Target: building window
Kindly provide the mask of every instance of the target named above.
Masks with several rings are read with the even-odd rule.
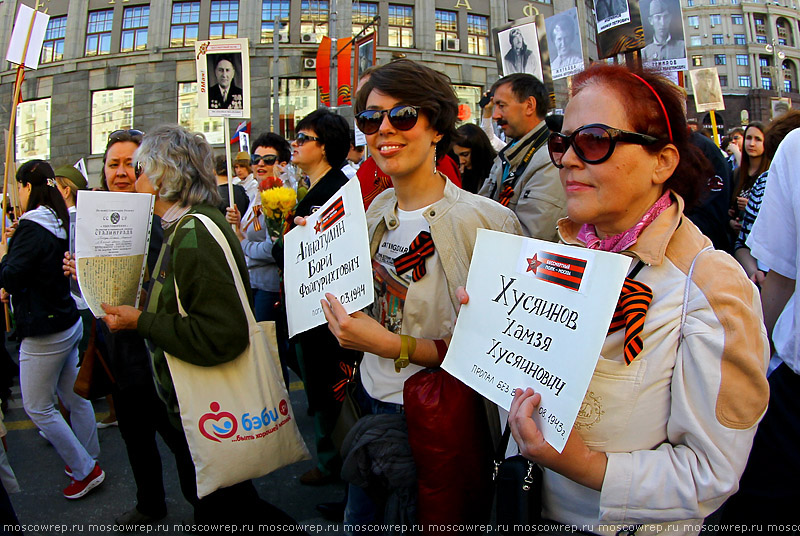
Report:
[[[759,66],[762,67],[769,67],[769,59],[765,57],[761,56],[759,56]]]
[[[761,80],[761,84],[763,89],[767,90],[771,90],[772,88],[772,82],[771,78],[767,77],[762,77]]]
[[[735,34],[734,37],[734,43],[738,45],[745,45],[746,43],[746,36],[742,34]]]
[[[484,16],[467,14],[468,34],[468,54],[489,55],[489,18]]]
[[[457,126],[466,123],[474,123],[476,118],[480,117],[481,110],[479,103],[482,96],[482,89],[480,86],[460,85],[452,85],[459,103],[460,118],[457,122]],[[468,110],[467,113],[462,105],[465,105]]]
[[[749,56],[745,54],[737,54],[736,57],[736,64],[740,66],[748,66],[749,64]]]
[[[743,23],[743,17],[744,16],[736,14],[732,15],[732,23],[738,25],[742,25]]]
[[[198,39],[200,6],[200,1],[195,2],[177,2],[173,4],[170,37],[170,47],[177,47],[190,46]]]
[[[147,43],[150,6],[125,7],[123,14],[123,24],[121,36],[121,43],[120,52],[126,52],[137,50],[145,50]]]
[[[711,14],[710,17],[710,24],[713,26],[722,24],[721,23],[721,15],[719,14]]]
[[[111,34],[113,19],[113,9],[89,12],[86,42],[85,55],[90,56],[110,54],[111,40]]]
[[[110,133],[121,129],[131,129],[133,125],[133,106],[134,90],[132,87],[113,90],[96,91],[92,93],[91,140],[91,148],[92,154],[100,154],[104,152]]]
[[[63,56],[67,16],[61,16],[59,17],[53,17],[49,19],[44,39],[40,63],[46,63],[63,60]]]
[[[306,78],[280,78],[279,83],[279,94],[277,98],[279,106],[279,132],[285,139],[293,139],[296,133],[295,126],[302,118],[317,109],[317,86],[316,79]],[[272,94],[273,100],[276,95]]]
[[[741,0],[730,0],[730,4],[733,5],[739,5],[740,1]]]
[[[411,6],[389,4],[388,9],[388,46],[409,48],[413,47],[413,28],[414,22],[413,7]]]
[[[751,87],[751,80],[749,75],[739,75],[738,78],[739,87],[747,87],[747,88]]]
[[[50,160],[50,132],[51,98],[46,98],[20,103],[17,108],[16,125],[15,129],[16,135],[16,157],[19,162],[35,159]]]
[[[779,38],[778,40],[778,44],[780,45],[784,45],[784,47],[787,43],[787,40],[784,38]]]
[[[717,5],[717,0],[709,0],[709,5]]]
[[[720,86],[723,87],[727,87],[728,83],[728,79],[727,75],[719,75]]]
[[[701,66],[702,66],[703,62],[702,61],[702,56],[698,55],[693,55],[692,58],[692,65],[696,67]]]
[[[767,44],[767,37],[763,35],[757,35],[756,38],[756,42],[760,44]]]
[[[377,14],[378,10],[378,6],[376,3],[364,2],[354,2],[352,5],[352,35],[354,36],[360,33],[366,25],[370,23]]]
[[[694,0],[687,0],[687,6],[689,7],[693,7],[694,5]]]
[[[724,54],[715,54],[714,57],[714,61],[715,65],[726,65],[727,63],[727,56]]]
[[[263,0],[262,7],[261,43],[273,43],[275,17],[279,17],[280,23],[279,32],[286,35],[285,39],[288,41],[288,30],[290,10],[290,0]]]
[[[712,37],[712,44],[716,45],[720,45],[724,43],[724,38],[722,34],[713,34]]]
[[[229,39],[238,37],[238,11],[239,5],[238,0],[213,0],[211,6],[209,32],[209,39]]]
[[[792,81],[790,80],[784,80],[784,91],[788,93],[790,93],[793,91],[792,86]]]
[[[197,82],[190,82],[188,83],[178,83],[178,112],[177,123],[192,132],[202,132],[210,144],[220,144],[224,143],[223,118],[200,118],[197,113],[198,107]]]
[[[453,50],[458,51],[459,47],[454,45],[458,43],[457,22],[457,13],[455,12],[440,10],[435,10],[435,49],[440,51],[449,50]]]
[[[701,46],[702,44],[702,38],[699,36],[691,36],[691,38],[690,42],[691,46]]]
[[[311,35],[311,37],[304,37],[304,42],[321,42],[323,37],[328,35],[329,5],[328,0],[302,0],[301,5],[301,34]]]
[[[688,16],[688,22],[689,26],[696,28],[699,28],[699,16],[695,15],[692,15]]]

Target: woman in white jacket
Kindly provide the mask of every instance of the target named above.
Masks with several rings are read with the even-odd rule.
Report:
[[[568,217],[559,222],[560,239],[569,244],[620,253],[632,258],[631,283],[651,299],[642,324],[630,321],[608,335],[577,420],[561,454],[546,443],[531,417],[541,398],[531,388],[518,392],[510,409],[510,427],[523,455],[544,467],[543,517],[592,533],[614,534],[624,526],[641,534],[668,531],[672,534],[698,534],[704,518],[713,512],[737,489],[757,425],[767,405],[768,389],[765,374],[769,351],[757,291],[730,255],[712,250],[709,241],[683,214],[684,206],[693,203],[712,174],[700,155],[690,146],[680,90],[652,72],[632,72],[620,66],[594,65],[575,78],[561,133],[551,134],[549,150],[566,192]]]

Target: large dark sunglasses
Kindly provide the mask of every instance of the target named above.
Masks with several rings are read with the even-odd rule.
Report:
[[[358,127],[364,134],[369,135],[374,134],[379,131],[385,113],[388,117],[390,124],[395,128],[402,131],[407,131],[413,128],[416,124],[418,119],[420,106],[404,105],[400,104],[388,110],[381,110],[371,109],[365,110],[356,115],[356,123]]]
[[[255,166],[262,162],[266,165],[270,166],[275,164],[277,160],[278,156],[276,155],[263,155],[253,154],[251,157],[251,164]]]
[[[130,138],[137,137],[141,138],[144,134],[144,132],[136,129],[123,129],[121,130],[117,130],[109,134],[108,139],[109,142],[120,141],[130,141]]]
[[[310,136],[303,133],[299,133],[293,142],[297,145],[300,146],[304,145],[307,141],[320,141],[319,137]]]
[[[557,168],[563,168],[562,160],[568,149],[572,147],[576,155],[584,162],[590,164],[599,164],[610,158],[613,153],[617,142],[623,142],[641,145],[651,145],[659,141],[658,138],[643,134],[618,129],[602,124],[589,124],[578,128],[571,135],[565,135],[557,132],[551,133],[548,143],[548,148],[551,160]]]

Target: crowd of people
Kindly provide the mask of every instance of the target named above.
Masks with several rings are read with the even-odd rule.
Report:
[[[175,456],[181,489],[198,523],[295,523],[281,509],[262,500],[249,480],[197,499],[196,476],[165,355],[209,368],[236,359],[249,343],[245,311],[221,246],[193,215],[206,216],[225,236],[258,321],[275,321],[285,382],[291,368],[302,378],[315,426],[316,465],[299,480],[310,486],[345,480],[348,485],[339,509],[324,504],[324,513],[355,527],[432,519],[426,501],[437,504],[435,519],[455,524],[491,519],[491,451],[508,427],[514,440],[505,455],[521,454],[542,468],[540,514],[545,521],[582,527],[585,533],[618,534],[621,529],[696,535],[705,520],[791,521],[795,502],[798,370],[796,281],[800,200],[790,163],[799,142],[800,112],[790,111],[768,125],[754,122],[729,134],[730,158],[687,125],[684,91],[654,72],[596,63],[574,77],[563,117],[548,116],[549,95],[542,82],[530,74],[512,73],[493,84],[481,126],[466,124],[457,129],[458,101],[448,77],[418,62],[399,60],[365,71],[354,102],[355,123],[366,139],[367,159],[344,117],[323,108],[298,121],[293,141],[271,132],[255,137],[250,152],[235,155],[233,178],[202,135],[174,126],[112,132],[104,155],[101,189],[155,195],[144,306],[106,306],[103,321],[93,319],[69,280],[76,270],[68,249],[68,210],[75,210],[75,191],[88,186],[80,174],[35,159],[16,172],[23,215],[1,248],[0,284],[13,307],[20,348],[20,380],[25,411],[56,448],[72,479],[63,496],[77,499],[103,483],[92,404],[73,393],[80,341],[96,331],[115,379],[112,397],[137,488],[136,504],[116,520],[119,525],[155,522],[167,515],[157,433]],[[632,260],[626,281],[648,297],[635,345],[627,329],[609,329],[584,402],[594,409],[579,414],[561,453],[548,444],[533,419],[542,395],[519,385],[508,413],[485,400],[469,445],[479,460],[461,476],[485,494],[451,493],[445,502],[429,490],[449,487],[438,471],[454,456],[441,436],[416,437],[415,412],[406,413],[404,388],[422,373],[440,371],[461,305],[470,302],[465,286],[478,228],[621,254]],[[269,234],[259,191],[275,180],[303,192],[284,229],[300,225],[350,180],[359,180],[365,205],[376,300],[370,307],[350,315],[331,293],[322,304],[327,324],[288,339],[281,287],[284,260],[283,241]],[[345,396],[351,396],[361,418],[341,446],[333,437]],[[66,421],[54,402],[53,391],[69,413]],[[490,497],[474,508],[475,497]]]

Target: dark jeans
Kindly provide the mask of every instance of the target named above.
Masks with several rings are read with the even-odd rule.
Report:
[[[160,435],[175,456],[181,489],[186,500],[196,508],[198,504],[196,489],[194,468],[183,431],[175,428],[170,421],[165,405],[157,395],[154,384],[132,386],[122,389],[115,389],[113,394],[120,430],[126,445],[129,460],[137,488],[137,509],[142,513],[156,517],[166,514],[166,507],[161,460],[156,441],[156,432]]]
[[[740,490],[725,503],[721,524],[784,523],[797,523],[800,518],[798,507],[800,503],[800,458],[797,453],[800,442],[800,375],[795,374],[787,365],[782,364],[769,376],[770,394],[769,407],[757,431],[746,469],[740,481]]]

